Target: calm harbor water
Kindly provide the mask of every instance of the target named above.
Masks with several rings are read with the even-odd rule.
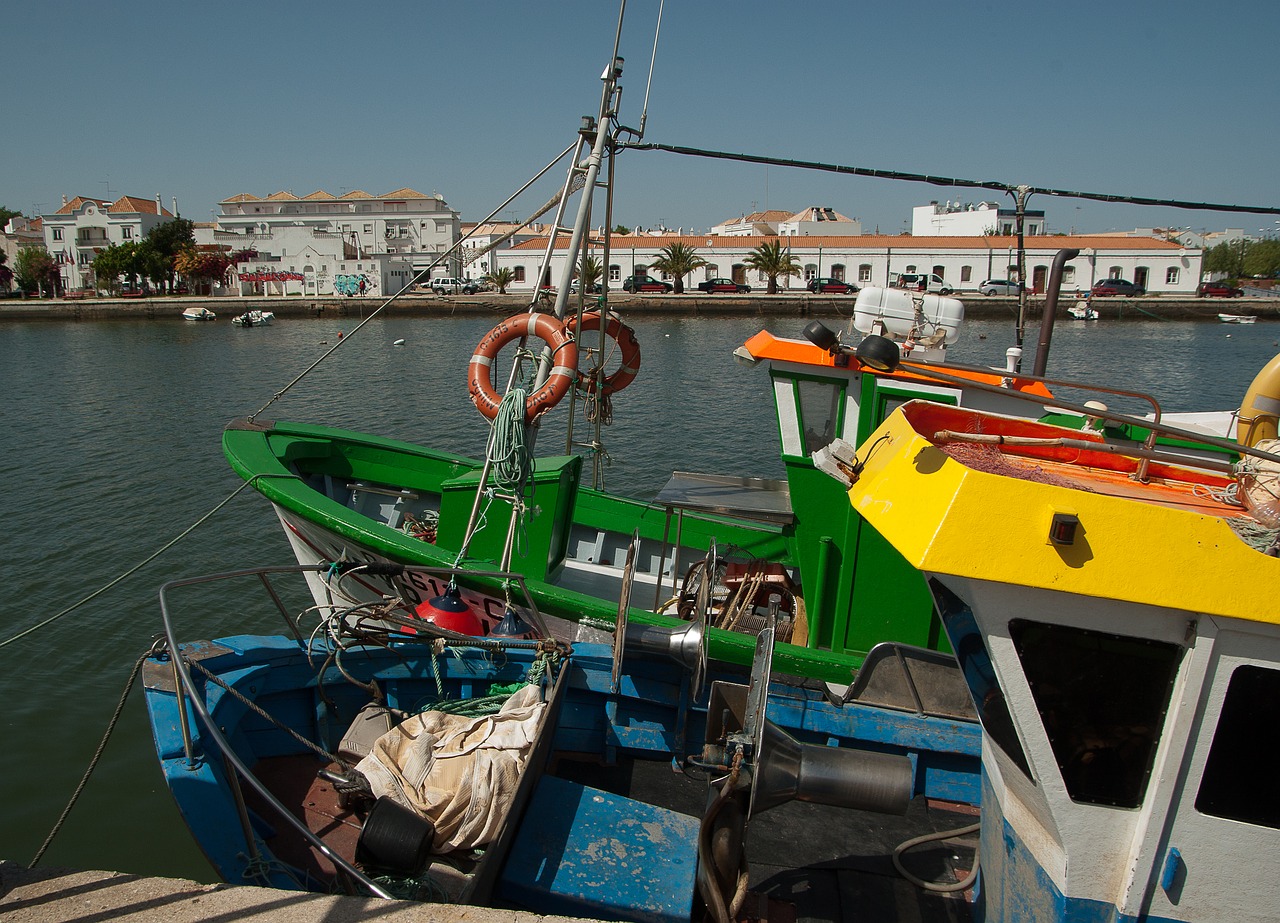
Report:
[[[220,454],[220,430],[228,420],[257,410],[357,323],[350,319],[278,320],[274,327],[243,330],[226,323],[192,324],[178,320],[0,324],[0,394],[4,394],[1,515],[6,541],[0,572],[8,601],[0,618],[0,643],[108,585],[208,514],[241,485]],[[256,565],[293,563],[286,542],[267,503],[248,489],[145,568],[63,618],[0,649],[0,728],[7,746],[0,803],[0,856],[26,864],[50,830],[96,749],[133,664],[160,627],[156,589],[168,579]],[[734,364],[731,351],[762,326],[779,335],[798,335],[805,322],[792,316],[633,320],[644,354],[637,384],[615,398],[615,423],[606,433],[609,488],[638,497],[652,495],[675,469],[782,476],[766,372]],[[471,455],[482,453],[486,429],[466,395],[466,364],[476,343],[497,317],[375,319],[261,415],[357,428]],[[1049,374],[1066,379],[1094,379],[1155,394],[1169,411],[1235,408],[1258,369],[1280,350],[1280,327],[1265,323],[1239,327],[1192,321],[1081,322],[1066,320],[1055,333]],[[135,689],[90,784],[42,863],[214,880],[161,784],[139,691]],[[1013,334],[1010,321],[969,321],[952,356],[956,361],[1000,365]],[[196,598],[178,628],[188,638],[240,629],[218,597]],[[563,424],[554,424],[539,436],[540,452],[563,447]],[[1038,333],[1028,329],[1026,368],[1030,366]]]

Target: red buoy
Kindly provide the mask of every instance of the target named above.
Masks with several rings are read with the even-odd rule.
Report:
[[[456,586],[450,585],[443,594],[428,599],[419,604],[415,609],[417,616],[445,630],[460,634],[479,636],[484,634],[483,622],[469,605],[462,599]]]

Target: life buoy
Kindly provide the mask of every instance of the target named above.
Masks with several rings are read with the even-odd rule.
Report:
[[[1247,446],[1256,446],[1260,440],[1277,438],[1280,419],[1280,354],[1278,354],[1256,376],[1247,391],[1240,407],[1237,424],[1237,443]]]
[[[603,378],[603,394],[606,396],[626,388],[637,376],[641,362],[640,347],[633,329],[626,325],[616,316],[611,316],[604,333],[617,344],[621,355],[621,364],[618,369]],[[575,323],[575,333],[580,343],[585,332],[600,330],[601,325],[601,315],[597,311],[582,314],[581,324]],[[594,378],[579,375],[579,379],[582,386],[589,392],[594,392],[596,385]]]
[[[472,401],[485,417],[492,420],[496,417],[501,403],[501,396],[496,392],[492,380],[492,366],[499,351],[508,343],[529,336],[537,336],[551,349],[554,366],[545,384],[526,398],[525,420],[529,421],[560,401],[570,389],[576,376],[578,352],[575,342],[564,325],[552,316],[540,313],[523,313],[506,319],[489,331],[479,342],[468,366],[469,390]]]

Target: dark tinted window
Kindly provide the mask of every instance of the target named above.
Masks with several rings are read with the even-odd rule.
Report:
[[[1182,651],[1180,645],[1077,628],[1015,619],[1008,626],[1070,798],[1078,802],[1132,808],[1142,804]]]
[[[1232,674],[1195,804],[1201,813],[1280,829],[1280,787],[1276,786],[1272,752],[1274,731],[1280,718],[1280,671],[1256,666],[1240,666]]]
[[[970,608],[958,597],[934,578],[929,583],[935,602],[974,702],[981,724],[989,739],[997,746],[1031,779],[1031,774],[1002,690],[998,684],[990,657]]]

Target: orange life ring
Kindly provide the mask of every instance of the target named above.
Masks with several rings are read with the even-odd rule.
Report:
[[[544,341],[551,350],[554,367],[544,385],[526,398],[525,420],[530,421],[539,414],[551,408],[567,394],[575,379],[578,354],[576,344],[566,327],[551,315],[539,313],[523,313],[503,320],[484,336],[477,346],[468,367],[469,393],[474,404],[488,420],[496,418],[502,399],[495,389],[492,380],[492,366],[499,351],[509,342],[534,335]]]
[[[603,379],[603,392],[606,396],[623,389],[636,379],[641,363],[640,347],[633,329],[626,325],[616,316],[611,316],[605,331],[606,335],[616,343],[621,353],[621,366]],[[581,325],[575,324],[575,333],[580,343],[585,332],[600,330],[602,316],[597,311],[582,314]],[[581,385],[589,392],[595,391],[595,379],[579,375]]]

